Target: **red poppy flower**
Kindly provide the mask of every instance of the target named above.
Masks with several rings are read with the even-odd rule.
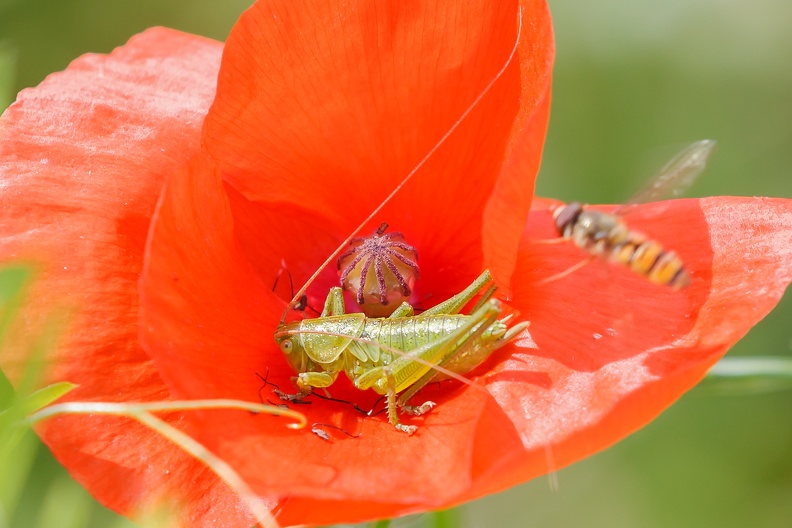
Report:
[[[225,397],[256,401],[261,382],[256,373],[287,389],[292,375],[272,336],[287,302],[271,286],[284,266],[300,285],[460,119],[481,93],[486,94],[371,223],[368,232],[385,220],[419,250],[421,271],[412,302],[424,308],[461,290],[484,268],[491,269],[521,319],[532,320],[531,336],[499,351],[473,377],[477,388],[450,383],[423,391],[440,406],[415,421],[421,428],[411,437],[397,431],[381,416],[364,417],[345,404],[320,400],[298,408],[313,422],[335,424],[360,437],[323,441],[308,431],[287,430],[283,419],[226,411],[174,414],[170,419],[232,465],[259,494],[270,499],[282,524],[356,521],[444,507],[494,492],[593,454],[645,424],[697,382],[724,352],[775,305],[792,277],[792,202],[778,199],[718,198],[665,202],[637,207],[629,224],[679,252],[694,278],[689,289],[679,293],[653,285],[628,271],[596,263],[555,282],[540,282],[581,260],[581,251],[567,244],[541,246],[533,241],[554,237],[549,201],[531,199],[547,121],[553,47],[549,16],[543,1],[378,3],[352,1],[315,5],[294,1],[258,3],[243,15],[227,41],[212,107],[220,44],[164,30],[145,32],[108,57],[87,56],[27,93],[3,115],[0,140],[2,255],[40,259],[47,263],[26,312],[30,325],[61,301],[79,309],[53,359],[52,378],[80,384],[68,398],[119,401]],[[128,515],[151,502],[176,501],[187,526],[247,526],[251,518],[233,492],[171,444],[126,419],[63,416],[39,431],[60,461],[103,503]],[[370,405],[375,399],[339,378],[332,396]],[[309,289],[310,305],[320,304],[337,275],[327,269]],[[4,369],[13,369],[23,354],[14,349],[2,358]]]

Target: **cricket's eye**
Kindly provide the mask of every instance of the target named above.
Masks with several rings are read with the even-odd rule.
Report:
[[[286,354],[290,354],[292,350],[293,346],[292,345],[291,339],[286,339],[280,343],[280,347],[282,351]]]

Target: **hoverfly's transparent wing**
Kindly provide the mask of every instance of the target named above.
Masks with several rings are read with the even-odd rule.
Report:
[[[657,201],[662,199],[679,196],[691,186],[704,169],[707,161],[716,144],[715,140],[701,140],[688,146],[673,158],[637,193],[628,201],[627,205]]]

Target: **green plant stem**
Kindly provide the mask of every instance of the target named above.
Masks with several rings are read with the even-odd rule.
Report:
[[[219,408],[227,409],[232,408],[292,418],[295,422],[286,426],[294,429],[304,427],[307,423],[303,414],[287,409],[235,400],[219,399],[137,403],[71,402],[53,405],[31,414],[27,421],[32,424],[43,419],[62,414],[104,414],[125,416],[135,419],[171,441],[188,453],[205,464],[233,489],[238,493],[260,525],[266,528],[278,528],[279,525],[272,515],[268,506],[248,485],[231,466],[208,450],[200,443],[182,431],[154,416],[151,412]]]
[[[154,402],[126,403],[104,402],[71,402],[52,405],[31,414],[28,419],[31,423],[60,414],[96,414],[129,415],[141,412],[153,412],[176,411],[206,409],[237,409],[258,413],[289,417],[296,422],[286,426],[290,429],[300,429],[308,425],[305,416],[298,412],[286,408],[230,399],[207,399],[205,400],[185,400]]]
[[[770,357],[728,357],[721,360],[713,366],[707,374],[704,386],[714,389],[735,394],[772,392],[792,389],[792,358],[768,356]]]

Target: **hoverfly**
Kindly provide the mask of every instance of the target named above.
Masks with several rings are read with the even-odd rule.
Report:
[[[675,252],[667,249],[659,242],[629,228],[617,211],[609,213],[591,209],[578,201],[557,207],[553,212],[554,226],[563,240],[570,240],[590,254],[625,266],[656,284],[666,285],[676,289],[684,288],[690,284],[690,277],[682,261]],[[715,144],[714,140],[702,140],[692,144],[675,156],[629,203],[638,203],[654,201],[670,194],[677,195],[692,184],[696,177],[702,172]],[[562,277],[578,268],[576,266],[560,274],[545,280],[549,281]]]

